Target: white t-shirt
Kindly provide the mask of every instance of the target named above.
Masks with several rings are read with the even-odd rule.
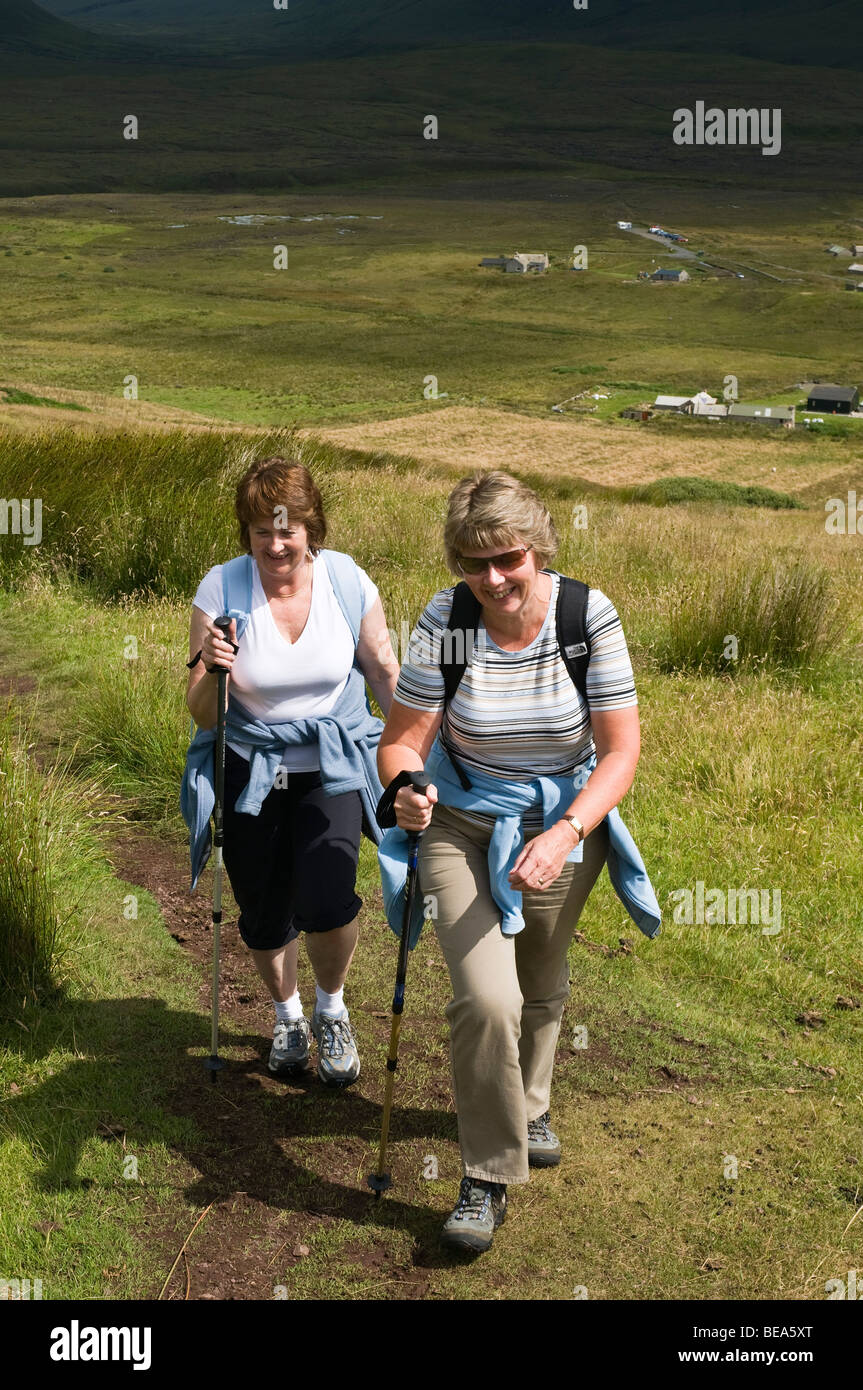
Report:
[[[312,598],[306,626],[293,644],[279,630],[264,592],[254,558],[251,614],[231,670],[231,685],[241,703],[255,716],[270,724],[323,716],[332,710],[344,690],[354,659],[354,644],[349,627],[335,596],[324,559],[318,555],[313,563]],[[193,603],[211,619],[223,613],[222,565],[216,565],[202,579]],[[282,764],[291,773],[319,770],[319,756],[317,743],[286,749]],[[378,599],[378,589],[362,568],[358,567],[363,591],[363,618]],[[230,742],[230,746],[243,757],[250,758],[251,746]]]

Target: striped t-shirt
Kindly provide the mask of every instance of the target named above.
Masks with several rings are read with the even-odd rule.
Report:
[[[551,571],[552,591],[545,623],[536,638],[521,651],[504,651],[491,640],[480,617],[471,657],[458,688],[446,710],[443,733],[451,749],[468,772],[472,768],[511,780],[530,780],[538,775],[561,776],[570,774],[595,751],[588,710],[559,653],[555,619],[560,575]],[[585,684],[590,707],[601,712],[631,707],[638,704],[626,641],[616,609],[601,590],[590,589],[586,620],[591,652]],[[412,634],[407,658],[402,666],[394,698],[407,707],[427,711],[444,710],[444,682],[440,669],[441,651],[452,606],[453,588],[439,591],[428,604]]]

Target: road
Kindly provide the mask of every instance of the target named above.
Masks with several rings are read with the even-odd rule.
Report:
[[[761,277],[779,283],[787,283],[779,277],[754,267],[733,262],[717,263],[707,261],[684,246],[668,241],[665,237],[651,232],[645,227],[637,227],[633,225],[628,231],[659,244],[665,252],[665,259],[679,258],[695,260],[702,266],[733,275],[742,274],[737,265],[742,265],[742,270],[752,275]]]

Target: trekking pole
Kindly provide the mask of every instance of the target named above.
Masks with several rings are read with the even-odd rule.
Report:
[[[220,936],[222,916],[222,880],[223,872],[225,759],[226,741],[226,700],[228,671],[222,665],[216,668],[217,678],[217,733],[214,757],[214,872],[212,921],[213,943],[212,980],[211,1054],[203,1063],[210,1072],[212,1082],[216,1083],[218,1071],[226,1065],[218,1054]],[[231,618],[225,616],[214,619],[214,624],[222,633],[226,641],[231,624]]]
[[[395,988],[392,1006],[391,1030],[387,1066],[385,1095],[377,1170],[367,1178],[368,1185],[378,1198],[392,1185],[391,1175],[385,1171],[385,1167],[395,1074],[398,1063],[398,1049],[401,1018],[403,1012],[406,974],[409,950],[410,928],[418,880],[418,859],[419,845],[422,831],[409,833],[408,848],[408,865],[402,926],[399,947]],[[411,774],[412,790],[424,795],[431,780],[421,773]]]

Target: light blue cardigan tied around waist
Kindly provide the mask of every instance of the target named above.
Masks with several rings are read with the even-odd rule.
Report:
[[[530,807],[542,805],[544,830],[560,819],[578,791],[582,789],[596,765],[595,754],[573,774],[562,777],[539,776],[528,782],[511,781],[470,770],[471,790],[462,789],[450,759],[436,738],[424,770],[437,789],[440,804],[496,817],[488,852],[491,893],[502,914],[501,930],[505,936],[513,935],[525,928],[521,893],[510,886],[508,875],[524,845],[522,816]],[[641,931],[651,939],[658,934],[662,916],[641,856],[616,807],[606,817],[609,834],[607,867],[614,890]],[[387,920],[396,935],[401,936],[407,867],[408,833],[397,827],[385,831],[378,850]],[[410,926],[412,950],[422,930],[425,913],[422,895],[417,893]],[[581,843],[569,853],[566,860],[580,863],[584,856]]]
[[[319,745],[321,781],[326,794],[333,796],[355,790],[360,792],[365,821],[376,842],[381,838],[374,812],[383,790],[376,770],[376,752],[383,726],[368,710],[363,674],[355,667],[337,704],[328,715],[269,725],[250,714],[232,694],[229,699],[226,726],[227,740],[252,745],[249,782],[236,802],[235,810],[256,816],[273,785],[286,748],[315,743]],[[210,818],[214,805],[214,762],[215,730],[199,730],[189,747],[181,791],[181,808],[189,833],[193,890],[208,859],[211,845]]]

